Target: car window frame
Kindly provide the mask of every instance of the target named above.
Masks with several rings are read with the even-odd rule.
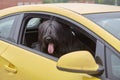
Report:
[[[102,74],[99,75],[100,79],[105,80],[106,80],[107,76],[106,74],[107,74],[106,64],[105,53],[105,48],[104,43],[100,42],[102,41],[97,40],[96,48],[96,52],[95,59],[96,63],[103,67],[104,70]]]

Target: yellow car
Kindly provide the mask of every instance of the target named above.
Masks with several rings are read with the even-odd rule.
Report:
[[[32,5],[18,6],[9,8],[2,10],[0,10],[0,80],[120,80],[120,7],[115,6],[95,4],[73,3],[62,3],[56,4],[58,3],[54,4],[48,4]],[[37,41],[38,35],[38,27],[42,22],[42,20],[49,19],[52,17],[64,24],[68,25],[72,29],[74,33],[77,37],[81,37],[81,41],[93,52],[91,52],[87,50],[81,50],[68,53],[67,53],[59,58],[40,51],[36,50],[32,48],[31,47],[32,44]]]

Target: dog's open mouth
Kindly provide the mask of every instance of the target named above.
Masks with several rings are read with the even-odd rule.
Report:
[[[53,43],[49,43],[48,46],[48,52],[49,54],[53,54],[54,52],[54,44]]]

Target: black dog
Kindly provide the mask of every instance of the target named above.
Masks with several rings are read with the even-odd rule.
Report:
[[[59,23],[54,20],[53,21],[49,20],[46,21],[42,23],[41,25],[40,23],[38,37],[39,49],[40,51],[53,55],[57,57],[59,57],[64,54],[70,52],[83,49],[83,45],[84,47],[83,42],[82,44],[78,38],[77,39],[75,35],[70,28],[70,27]]]

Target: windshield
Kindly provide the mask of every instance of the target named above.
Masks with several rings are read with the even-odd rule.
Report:
[[[120,12],[116,12],[114,13],[105,13],[97,14],[93,14],[85,15],[85,17],[86,17],[93,21],[97,24],[101,26],[99,27],[101,27],[107,31],[120,40]]]

